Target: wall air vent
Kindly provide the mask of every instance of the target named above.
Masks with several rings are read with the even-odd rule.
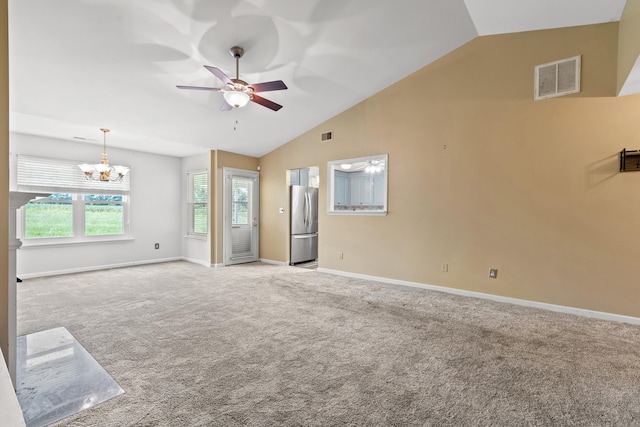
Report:
[[[321,136],[321,141],[325,142],[326,141],[331,141],[333,138],[333,132],[331,131],[327,131],[329,132],[322,133]]]
[[[535,80],[534,99],[537,100],[560,96],[580,92],[580,83],[581,55],[535,66]]]

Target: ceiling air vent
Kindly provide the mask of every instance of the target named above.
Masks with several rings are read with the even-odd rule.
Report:
[[[580,79],[581,55],[535,66],[535,84],[534,99],[536,100],[560,96],[580,92]]]
[[[321,136],[321,141],[325,142],[326,141],[330,141],[333,139],[333,135],[332,131],[327,131],[329,132],[322,133]]]

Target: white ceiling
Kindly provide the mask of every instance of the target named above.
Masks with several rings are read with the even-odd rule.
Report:
[[[480,35],[619,21],[626,0],[200,0],[9,0],[10,74],[10,127],[12,131],[97,144],[102,142],[101,126],[111,128],[107,145],[182,157],[216,149],[260,157]],[[202,65],[214,65],[235,78],[235,64],[227,49],[238,44],[246,50],[240,62],[240,78],[251,83],[283,79],[289,90],[260,94],[284,106],[278,113],[253,103],[241,109],[226,112],[218,110],[224,99],[219,92],[178,90],[175,85],[222,87],[220,82]]]

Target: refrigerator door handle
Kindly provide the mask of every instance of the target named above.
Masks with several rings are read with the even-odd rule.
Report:
[[[318,234],[316,233],[312,234],[300,235],[297,235],[291,236],[295,239],[308,239],[313,238],[318,236]]]
[[[308,191],[307,193],[308,209],[308,216],[307,225],[308,231],[311,231],[312,213],[311,195]]]
[[[307,209],[306,194],[303,194],[304,197],[303,202],[303,207],[302,214],[303,224],[306,232],[307,224],[307,213],[306,215]]]

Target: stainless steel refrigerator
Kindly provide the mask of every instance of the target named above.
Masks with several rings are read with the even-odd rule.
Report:
[[[290,263],[293,264],[309,261],[316,260],[318,255],[318,188],[293,185],[291,186],[290,213],[291,217],[290,248]]]

